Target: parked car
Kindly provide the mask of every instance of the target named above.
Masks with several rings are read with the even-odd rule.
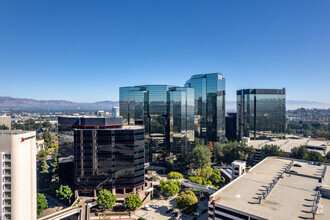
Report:
[[[153,203],[154,204],[150,204],[150,208],[151,207],[155,209],[158,209],[159,207],[159,206]]]
[[[194,215],[196,216],[200,216],[200,213],[199,212],[195,212]]]
[[[293,166],[297,167],[301,167],[303,166],[299,164],[295,164]]]
[[[150,205],[145,205],[144,208],[146,211],[150,211],[152,209],[148,206]]]
[[[172,212],[171,215],[173,217],[177,217],[178,216],[178,212]]]

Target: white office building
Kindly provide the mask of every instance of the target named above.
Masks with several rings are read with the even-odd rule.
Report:
[[[36,136],[35,132],[11,130],[0,130],[0,183],[1,187],[0,200],[0,219],[7,220],[7,219],[20,220],[34,220],[37,218],[36,213],[36,148]]]

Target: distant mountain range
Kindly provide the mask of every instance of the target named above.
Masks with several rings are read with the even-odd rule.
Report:
[[[325,109],[330,108],[330,103],[326,103],[313,101],[300,101],[290,100],[286,100],[286,110],[294,110],[300,108],[309,108],[307,109],[316,108]],[[235,112],[236,110],[236,101],[226,101],[226,111],[229,112]]]
[[[91,103],[81,103],[73,102],[62,100],[38,100],[23,98],[16,98],[5,96],[0,96],[0,108],[14,108],[23,109],[27,108],[40,109],[79,109],[77,108],[84,109],[112,109],[112,107],[120,105],[118,101],[103,101]]]
[[[12,108],[23,109],[28,108],[39,109],[79,109],[77,108],[84,109],[111,109],[115,106],[119,106],[119,101],[104,101],[89,103],[82,103],[72,102],[64,100],[39,100],[23,98],[16,98],[5,96],[0,96],[0,108]],[[330,108],[330,103],[317,102],[313,101],[301,101],[287,100],[286,105],[287,110],[292,110],[297,109],[302,107],[305,108]],[[226,101],[226,112],[232,112],[236,111],[236,101]]]

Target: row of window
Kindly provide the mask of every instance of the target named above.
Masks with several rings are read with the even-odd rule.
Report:
[[[244,219],[249,220],[247,219],[253,220],[257,220],[257,219],[249,217],[245,215],[235,212],[215,206],[215,210],[229,215],[237,217],[241,219]],[[234,218],[230,218],[220,214],[216,213],[214,213],[214,212],[213,208],[209,207],[209,211],[215,214],[215,216],[215,218],[227,220],[231,220]],[[212,218],[213,220],[213,214],[210,214],[209,212],[209,218]]]

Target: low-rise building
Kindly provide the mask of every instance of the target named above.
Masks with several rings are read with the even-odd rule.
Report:
[[[330,219],[330,179],[329,164],[318,163],[307,161],[276,157],[267,157],[247,172],[234,180],[224,187],[210,196],[208,211],[208,220],[221,219],[245,219],[249,220],[280,219],[316,219],[323,220]]]

